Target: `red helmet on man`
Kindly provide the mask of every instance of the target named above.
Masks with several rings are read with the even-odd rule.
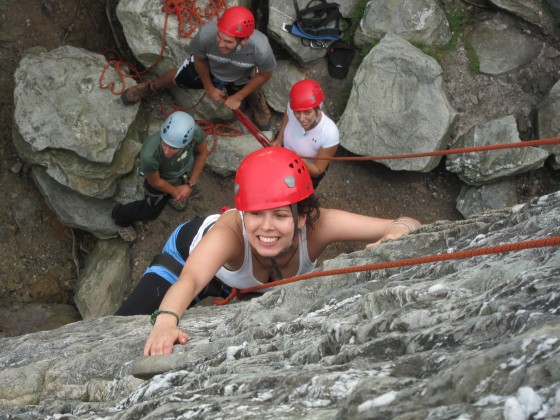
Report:
[[[230,36],[237,38],[245,38],[249,37],[253,34],[255,27],[255,20],[251,11],[242,6],[234,6],[227,9],[219,19],[217,23],[217,26],[220,31]]]
[[[320,106],[325,99],[323,91],[320,85],[316,81],[309,79],[304,80],[300,80],[293,85],[290,91],[290,106],[293,111],[303,111],[313,109]]]
[[[237,171],[235,178],[235,200],[236,208],[241,211],[256,211],[292,205],[310,196],[314,191],[309,173],[304,161],[294,152],[284,147],[266,147],[251,153],[244,158]]]

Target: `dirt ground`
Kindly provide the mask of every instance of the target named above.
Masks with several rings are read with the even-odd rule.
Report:
[[[2,181],[0,185],[0,232],[3,243],[0,249],[0,296],[7,305],[33,302],[73,304],[73,291],[79,271],[95,240],[87,233],[70,229],[62,225],[46,205],[33,180],[27,166],[19,159],[12,143],[13,87],[13,75],[25,49],[39,45],[50,50],[65,44],[101,53],[117,46],[107,18],[105,0],[3,0],[0,5],[0,154],[2,165]],[[324,206],[345,209],[359,213],[384,217],[395,217],[406,214],[427,223],[443,220],[457,220],[463,218],[455,207],[455,201],[461,187],[459,180],[444,169],[444,163],[429,173],[394,172],[379,164],[368,162],[334,162],[317,192]],[[133,279],[137,281],[151,259],[159,250],[172,230],[180,223],[193,216],[218,212],[223,205],[232,205],[233,179],[220,177],[206,170],[199,184],[199,193],[182,214],[168,207],[159,219],[139,227],[139,239],[132,245]],[[520,199],[524,201],[528,198],[558,189],[558,175],[544,169],[517,178]],[[363,244],[343,244],[328,249],[323,258],[328,258],[360,248]],[[329,97],[329,85],[323,87]],[[349,155],[343,149],[338,155]]]

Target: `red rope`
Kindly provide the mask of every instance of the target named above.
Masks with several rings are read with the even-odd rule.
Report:
[[[214,304],[219,305],[224,305],[231,301],[234,297],[252,292],[261,289],[273,287],[308,279],[326,276],[331,276],[366,271],[374,271],[384,269],[425,264],[434,262],[463,259],[484,255],[498,254],[535,248],[540,248],[560,245],[560,236],[553,237],[488,247],[477,248],[469,250],[455,252],[394,261],[370,264],[359,266],[328,270],[317,272],[313,272],[243,289],[233,289],[231,294],[226,298],[222,300],[214,300]]]
[[[256,127],[253,123],[243,112],[238,109],[232,111],[237,118],[247,129],[259,142],[263,147],[271,147],[270,141],[264,134],[263,132]]]
[[[141,76],[156,67],[162,59],[166,44],[168,20],[169,16],[173,14],[177,17],[179,37],[190,38],[195,31],[209,20],[220,14],[226,7],[225,0],[210,0],[203,14],[200,8],[196,4],[197,0],[163,0],[162,10],[165,14],[165,18],[161,46],[159,54],[155,62],[143,71],[138,71],[135,66],[121,59],[108,60],[100,76],[99,85],[101,89],[105,89],[110,88],[112,93],[116,95],[121,95],[125,88],[124,78],[132,78],[142,82]],[[108,67],[114,67],[120,81],[121,88],[118,92],[115,87],[115,82],[104,83],[103,81]],[[127,67],[130,71],[130,75],[121,69],[121,66]]]
[[[345,157],[327,157],[323,158],[319,157],[313,157],[313,159],[320,160],[354,161],[384,160],[397,159],[418,158],[423,157],[449,155],[476,152],[514,148],[534,147],[548,145],[560,144],[560,140],[559,136],[554,138],[530,140],[512,143],[497,144],[481,146],[468,147],[428,152],[415,153],[395,155],[369,156]],[[307,157],[303,156],[301,157],[305,159]]]
[[[119,58],[108,59],[99,79],[99,85],[101,89],[110,89],[115,96],[124,93],[125,78],[132,78],[142,82],[142,75],[156,67],[162,59],[166,44],[168,21],[170,15],[176,15],[178,22],[179,37],[190,38],[195,31],[209,20],[219,15],[227,8],[224,0],[210,0],[203,13],[196,4],[196,0],[164,0],[162,10],[165,14],[165,19],[160,52],[155,62],[143,71],[138,71],[135,66]],[[196,121],[202,127],[206,135],[211,135],[215,138],[210,153],[214,151],[218,144],[217,137],[235,137],[241,135],[241,130],[226,124],[215,124],[209,121]],[[157,99],[161,112],[166,117],[176,111],[189,111],[195,108],[204,98],[204,93],[192,107],[173,107],[169,112],[165,108],[163,102],[157,91],[152,85],[152,81],[148,80],[150,88]],[[103,83],[104,78],[109,67],[113,67],[119,79],[120,91],[116,89],[116,82]],[[118,52],[109,49],[104,55],[110,54],[119,57]],[[125,71],[120,67],[126,67],[129,72]]]

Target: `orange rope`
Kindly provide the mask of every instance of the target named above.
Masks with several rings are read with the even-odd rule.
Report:
[[[243,112],[238,109],[232,111],[237,118],[247,129],[259,142],[263,147],[271,147],[270,141],[262,131],[256,127],[253,123]]]
[[[554,236],[556,237],[544,238],[489,247],[485,247],[468,250],[401,260],[370,264],[359,266],[328,270],[317,272],[313,272],[243,289],[233,289],[231,294],[223,300],[216,299],[213,303],[217,305],[224,305],[231,301],[234,297],[252,292],[261,289],[273,287],[318,277],[329,276],[366,271],[374,271],[384,269],[416,265],[442,261],[464,259],[484,255],[497,254],[535,248],[540,248],[560,245],[560,236]]]
[[[155,62],[143,71],[137,70],[135,66],[119,58],[113,59],[108,59],[99,80],[100,89],[110,88],[113,95],[120,95],[124,92],[125,84],[125,78],[132,78],[142,82],[142,75],[156,67],[162,59],[166,43],[168,22],[169,15],[177,16],[179,37],[190,38],[195,31],[209,20],[220,14],[226,7],[225,0],[210,0],[203,13],[196,4],[196,0],[164,0],[162,10],[165,14],[165,19],[160,52]],[[217,140],[219,136],[226,137],[232,137],[241,135],[241,130],[225,124],[214,124],[208,121],[196,121],[204,130],[206,136],[213,135],[215,140],[210,152],[214,151],[218,144]],[[148,80],[150,88],[157,99],[161,112],[166,117],[176,111],[189,111],[195,108],[204,98],[204,94],[190,107],[173,107],[171,111],[166,111],[162,99],[152,84],[152,80]],[[113,67],[118,76],[121,88],[117,91],[115,81],[105,84],[103,80],[109,67]],[[118,52],[109,49],[104,55],[113,54],[119,57]],[[131,74],[120,68],[125,66]]]
[[[358,161],[381,160],[415,158],[447,155],[477,152],[513,148],[535,147],[538,146],[560,144],[560,140],[559,136],[554,138],[521,141],[521,142],[499,144],[480,146],[468,147],[428,152],[395,155],[375,156],[340,157],[313,157],[313,158],[302,156],[305,159],[326,160],[349,161]]]
[[[122,94],[125,86],[124,79],[129,78],[137,79],[140,83],[142,81],[141,76],[156,67],[162,59],[166,43],[167,33],[168,19],[171,14],[176,15],[179,24],[178,27],[179,37],[190,38],[195,31],[207,21],[203,19],[210,20],[219,15],[221,11],[225,9],[226,5],[224,0],[211,0],[202,14],[200,7],[196,7],[196,0],[163,0],[162,10],[165,14],[165,18],[162,39],[161,47],[156,61],[143,71],[138,71],[135,66],[120,59],[108,60],[100,76],[99,85],[101,89],[111,88],[111,92],[116,95]],[[120,79],[121,89],[117,92],[115,88],[115,82],[104,84],[103,79],[107,70],[110,66],[114,67]],[[131,75],[121,70],[121,66],[125,66],[130,70]]]

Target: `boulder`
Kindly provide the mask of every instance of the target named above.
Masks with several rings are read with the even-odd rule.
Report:
[[[444,45],[451,39],[451,33],[448,22],[443,9],[436,0],[401,0],[388,2],[383,0],[371,0],[367,4],[364,14],[354,37],[354,43],[359,46],[364,46],[384,37],[388,33],[394,33],[410,42],[433,47]]]
[[[448,156],[446,163],[447,170],[456,173],[462,181],[470,185],[481,185],[542,167],[550,153],[540,148],[532,147],[524,147],[522,148],[510,148],[499,150],[458,154]],[[510,115],[499,119],[475,125],[454,144],[454,148],[464,148],[480,146],[514,143],[520,142],[515,118]]]
[[[344,112],[339,121],[340,142],[343,147],[355,154],[369,156],[388,156],[413,153],[430,152],[446,148],[458,116],[448,99],[443,85],[442,70],[438,63],[405,40],[394,34],[389,33],[369,53],[363,60],[355,75],[352,90]],[[411,159],[387,160],[378,161],[394,170],[402,170],[428,172],[437,166],[441,158],[437,156]]]

